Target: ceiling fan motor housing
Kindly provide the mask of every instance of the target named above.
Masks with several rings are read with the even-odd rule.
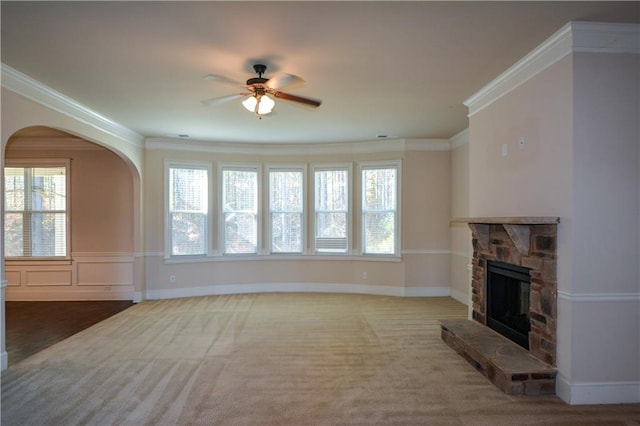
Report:
[[[228,100],[246,96],[259,100],[266,94],[289,101],[301,103],[315,107],[319,107],[322,102],[318,100],[297,96],[282,92],[278,89],[296,83],[304,82],[301,78],[294,75],[284,73],[271,79],[269,78],[263,78],[263,74],[266,72],[267,66],[263,64],[254,64],[253,69],[258,75],[258,77],[251,78],[246,81],[246,86],[247,92],[234,95],[211,99],[203,102],[211,105],[216,103],[220,99]],[[219,80],[227,82],[233,82],[233,80],[224,77],[213,75],[208,75],[207,79]]]
[[[259,77],[255,77],[257,78],[252,78],[247,80],[246,83],[247,86],[251,86],[257,84],[265,84],[265,83],[270,80],[265,78]]]
[[[252,78],[247,80],[246,85],[250,86],[258,84],[263,85],[270,79],[263,78],[262,76],[266,71],[266,65],[262,64],[255,64],[253,67],[254,71],[258,74],[258,77]]]

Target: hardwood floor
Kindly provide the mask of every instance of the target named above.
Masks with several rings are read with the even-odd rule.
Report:
[[[9,365],[13,365],[20,361],[93,325],[126,309],[134,304],[130,301],[64,301],[60,302],[38,301],[8,301],[6,305],[6,342]]]

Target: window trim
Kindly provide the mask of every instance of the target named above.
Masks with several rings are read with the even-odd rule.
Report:
[[[402,159],[376,161],[316,162],[297,162],[293,163],[192,161],[165,159],[164,177],[165,185],[164,193],[165,197],[165,251],[164,256],[166,264],[230,261],[285,260],[333,260],[398,262],[402,260],[402,211]],[[169,166],[205,168],[209,176],[208,180],[207,249],[206,255],[183,255],[171,256],[169,220]],[[395,241],[393,254],[364,253],[364,245],[363,201],[362,196],[363,191],[362,172],[368,168],[391,168],[397,169],[396,194]],[[235,170],[249,170],[255,172],[257,177],[257,240],[255,253],[224,253],[225,245],[225,228],[222,202],[223,194],[223,172],[228,169]],[[303,170],[303,248],[301,253],[272,253],[271,248],[269,171],[274,170]],[[316,203],[315,172],[323,170],[347,170],[348,182],[347,240],[347,253],[317,252],[315,244],[316,230]]]
[[[401,226],[402,222],[401,217],[402,196],[401,192],[402,186],[402,160],[391,160],[387,161],[366,161],[358,162],[358,176],[359,204],[358,208],[359,212],[359,221],[360,243],[359,254],[363,256],[372,257],[401,257],[401,241],[402,231]],[[389,254],[381,253],[369,253],[365,252],[365,230],[364,211],[363,207],[364,203],[364,195],[365,185],[362,178],[363,171],[369,169],[387,169],[390,168],[396,168],[396,205],[394,225],[394,252]]]
[[[342,162],[340,163],[311,163],[310,193],[309,196],[312,206],[310,214],[311,214],[311,254],[318,256],[352,256],[356,253],[354,248],[353,229],[353,200],[356,194],[353,176],[353,162]],[[316,198],[315,175],[315,171],[334,171],[337,170],[347,170],[347,202],[348,202],[346,215],[347,217],[346,221],[347,227],[346,235],[347,241],[347,249],[345,253],[318,252],[316,245],[316,219],[317,215],[316,208]]]
[[[263,211],[262,198],[263,189],[262,182],[262,175],[263,165],[260,163],[241,163],[225,162],[223,163],[218,163],[218,181],[217,186],[218,192],[217,196],[218,206],[218,255],[225,257],[239,257],[258,256],[264,254],[263,245],[263,238],[262,209]],[[257,229],[256,244],[256,253],[225,253],[225,225],[223,205],[224,181],[223,176],[225,170],[248,171],[255,171],[257,176],[256,189],[257,187],[257,200],[256,225]]]
[[[165,259],[181,259],[198,258],[212,255],[211,245],[212,241],[211,216],[213,211],[212,183],[211,185],[212,171],[212,167],[210,162],[187,161],[165,159],[164,164],[164,233]],[[205,224],[206,228],[205,237],[205,253],[194,255],[176,255],[172,254],[172,247],[170,211],[171,190],[170,179],[170,168],[186,168],[203,170],[207,170],[207,198],[208,196],[206,219]]]
[[[266,211],[264,228],[266,231],[266,245],[264,250],[264,254],[289,256],[294,255],[301,255],[308,254],[307,232],[308,198],[308,175],[307,164],[303,163],[291,163],[277,164],[271,163],[265,165],[265,185],[263,191],[265,195],[264,212]],[[271,171],[297,171],[302,172],[302,201],[301,224],[301,250],[298,252],[272,252],[273,245],[272,222],[271,199]]]
[[[3,215],[2,219],[4,225],[5,217],[7,212],[4,199],[6,187],[5,175],[4,171],[7,167],[11,168],[58,167],[63,166],[65,169],[65,227],[66,231],[65,234],[66,254],[63,256],[7,256],[3,253],[6,261],[38,261],[69,261],[72,259],[71,254],[72,250],[71,243],[72,241],[71,236],[72,232],[71,225],[71,158],[34,158],[32,159],[6,159],[2,168],[2,174],[3,196],[2,204],[3,208]],[[5,232],[3,225],[3,233]]]

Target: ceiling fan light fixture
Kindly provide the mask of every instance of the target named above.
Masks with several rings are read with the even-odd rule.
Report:
[[[249,97],[242,102],[242,104],[248,111],[253,112],[259,115],[265,115],[271,113],[275,105],[274,100],[267,96],[259,94],[256,94]]]
[[[265,95],[262,95],[258,101],[258,108],[257,112],[259,115],[263,115],[271,113],[275,105],[275,104],[274,100],[269,97]]]
[[[256,112],[256,107],[258,102],[256,97],[254,96],[250,96],[242,102],[242,104],[245,108],[246,109],[251,112]]]
[[[271,78],[266,78],[262,76],[266,70],[266,65],[260,64],[255,64],[254,69],[258,76],[247,80],[245,86],[246,92],[214,98],[202,101],[206,105],[214,105],[234,99],[246,97],[242,103],[243,107],[249,111],[259,116],[270,114],[275,106],[275,102],[274,98],[282,99],[287,101],[300,103],[318,108],[321,104],[320,100],[293,95],[280,91],[281,88],[303,82],[301,78],[292,74],[280,73]],[[235,83],[235,81],[226,77],[211,74],[205,77],[207,80],[217,80],[228,83]]]

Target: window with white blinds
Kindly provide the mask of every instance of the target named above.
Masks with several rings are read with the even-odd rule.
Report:
[[[258,199],[259,177],[257,168],[241,167],[232,167],[222,166],[222,191],[223,246],[224,254],[258,254]]]
[[[370,166],[364,165],[361,169],[362,201],[362,226],[363,254],[379,254],[392,255],[397,253],[398,227],[398,166],[390,166],[382,165]]]
[[[315,253],[347,253],[349,249],[349,201],[350,171],[348,167],[328,168],[315,167],[314,172],[314,205]]]
[[[4,205],[5,211],[4,215],[5,257],[68,257],[69,239],[67,224],[67,213],[69,204],[68,193],[68,160],[63,160],[53,164],[31,164],[23,166],[13,165],[4,168],[4,188],[5,192]]]
[[[355,173],[353,162],[304,164],[259,164],[217,163],[215,179],[210,174],[214,163],[170,161],[165,162],[167,212],[166,216],[167,230],[165,238],[166,256],[181,261],[202,261],[187,256],[244,256],[276,254],[305,255],[309,250],[316,255],[347,255],[352,254],[398,256],[400,244],[400,190],[401,160],[360,162]],[[216,210],[212,216],[212,196],[216,201]],[[18,179],[11,184],[20,185]]]
[[[168,215],[171,256],[184,256],[203,255],[207,254],[208,228],[208,194],[209,172],[207,167],[173,165],[169,166],[169,211]]]
[[[303,253],[304,206],[305,184],[303,168],[269,168],[268,176],[269,182],[269,207],[271,247],[270,252],[275,253]]]

